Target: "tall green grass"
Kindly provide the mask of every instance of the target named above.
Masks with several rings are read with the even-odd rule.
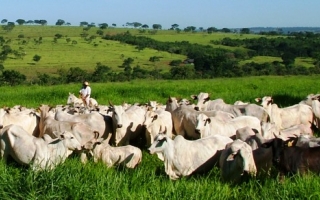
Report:
[[[81,164],[78,157],[74,156],[53,170],[36,173],[31,171],[28,167],[23,167],[13,162],[6,163],[0,162],[0,195],[2,199],[180,199],[310,199],[319,199],[320,176],[313,174],[302,177],[296,175],[291,177],[287,176],[283,182],[279,182],[276,173],[272,173],[270,177],[258,177],[242,183],[236,184],[223,183],[220,179],[219,169],[214,168],[209,173],[182,178],[172,182],[165,173],[163,163],[154,155],[150,155],[144,148],[142,162],[136,169],[112,168],[108,169],[101,163],[94,163],[90,160],[86,165]],[[144,103],[151,99],[164,104],[169,96],[188,98],[192,95],[201,92],[209,92],[212,98],[222,98],[229,103],[239,100],[254,102],[254,98],[271,95],[280,106],[287,106],[297,103],[311,93],[318,93],[319,76],[290,76],[286,77],[256,77],[206,80],[162,81],[137,81],[122,83],[91,83],[93,97],[97,99],[100,104],[108,104],[109,100],[116,105],[124,102],[133,103],[137,102]],[[57,105],[66,103],[69,92],[78,93],[81,84],[74,84],[44,87],[36,86],[0,87],[2,93],[0,100],[2,106],[24,105],[30,107],[36,107],[41,104]]]

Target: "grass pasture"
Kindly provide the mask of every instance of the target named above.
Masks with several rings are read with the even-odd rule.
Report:
[[[171,181],[165,173],[163,163],[154,155],[150,155],[144,148],[142,164],[133,170],[117,168],[107,169],[100,163],[95,164],[91,160],[87,165],[82,165],[78,157],[73,157],[52,171],[35,173],[26,167],[22,167],[12,162],[6,164],[0,161],[0,196],[4,199],[317,199],[319,199],[320,176],[313,174],[302,177],[297,175],[285,178],[284,182],[280,183],[277,179],[277,175],[273,173],[270,177],[258,177],[242,183],[234,185],[222,182],[219,177],[219,169],[215,168],[206,174],[184,177],[179,180]],[[311,93],[319,93],[319,76],[287,76],[285,77],[255,77],[223,79],[172,81],[135,81],[124,83],[92,83],[92,96],[97,99],[100,104],[108,104],[109,99],[115,104],[120,104],[124,102],[133,103],[137,102],[144,103],[152,99],[164,104],[169,96],[191,99],[190,95],[202,92],[209,92],[212,99],[222,98],[230,104],[237,100],[254,102],[254,98],[269,95],[273,96],[275,100],[281,107],[292,105],[299,102]],[[3,93],[0,97],[1,106],[23,105],[29,107],[36,107],[42,104],[58,105],[66,103],[68,92],[78,93],[80,85],[72,84],[42,87],[34,86],[1,87]]]
[[[72,67],[79,67],[90,72],[94,70],[97,62],[110,67],[115,71],[124,71],[119,67],[125,59],[130,57],[134,59],[133,66],[139,65],[142,68],[150,70],[157,68],[167,71],[170,69],[168,64],[172,60],[184,60],[186,57],[182,55],[172,54],[147,48],[139,52],[134,46],[114,41],[108,41],[103,39],[95,33],[99,28],[93,28],[88,31],[89,36],[96,36],[96,38],[89,42],[80,37],[83,27],[67,27],[45,26],[17,26],[9,33],[0,30],[0,35],[7,39],[11,39],[10,45],[12,49],[18,50],[21,47],[26,54],[22,59],[13,57],[8,58],[3,64],[5,69],[16,70],[26,75],[28,79],[35,78],[37,74],[35,72],[52,74],[56,73],[58,69],[68,69]],[[128,29],[107,29],[104,33],[117,33]],[[155,63],[148,61],[151,56],[162,57],[160,61]],[[60,34],[64,36],[60,39],[55,43],[53,42],[55,34]],[[42,57],[39,62],[33,61],[33,56],[37,54]],[[33,41],[38,39],[42,36],[42,44],[37,44]],[[18,38],[19,34],[24,34],[24,38]],[[72,44],[72,41],[77,41],[77,44]],[[70,37],[70,42],[65,41]],[[21,43],[25,40],[26,44]],[[132,32],[138,32],[136,29]]]
[[[89,36],[97,36],[90,43],[79,36],[84,33],[83,27],[77,26],[57,26],[17,25],[10,33],[0,29],[0,35],[7,40],[12,40],[8,44],[12,49],[16,50],[20,49],[27,54],[22,58],[17,58],[12,56],[3,63],[5,69],[12,70],[16,70],[26,75],[29,80],[37,76],[36,72],[45,73],[52,75],[56,73],[58,69],[68,69],[72,67],[79,67],[91,72],[95,69],[96,63],[100,62],[102,64],[110,67],[115,71],[121,71],[124,69],[118,68],[126,58],[130,57],[134,59],[132,66],[138,65],[142,68],[150,70],[157,69],[162,69],[163,73],[170,69],[169,62],[173,60],[183,60],[187,57],[183,55],[172,54],[147,48],[139,52],[134,46],[112,41],[103,40],[97,33],[98,27],[94,27],[86,32]],[[250,34],[243,35],[232,33],[214,33],[210,34],[201,32],[193,33],[180,32],[165,30],[158,30],[156,34],[149,34],[148,30],[144,33],[140,33],[139,29],[119,28],[110,28],[103,30],[104,34],[115,34],[127,31],[134,35],[146,36],[156,40],[165,42],[186,41],[203,45],[210,45],[217,48],[224,48],[233,50],[238,49],[243,50],[243,47],[229,47],[221,45],[214,45],[209,41],[220,40],[225,37],[229,37],[233,39],[239,39],[265,37],[260,35]],[[148,60],[153,56],[162,57],[159,62],[152,63]],[[33,61],[33,55],[38,55],[42,57],[39,62]],[[63,37],[54,42],[54,38],[56,34],[61,34]],[[42,44],[37,44],[34,42],[42,36]],[[68,44],[67,38],[71,39]],[[71,42],[76,40],[77,44]]]

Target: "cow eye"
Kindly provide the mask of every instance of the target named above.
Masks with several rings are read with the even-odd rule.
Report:
[[[74,139],[74,137],[71,137],[71,139]]]

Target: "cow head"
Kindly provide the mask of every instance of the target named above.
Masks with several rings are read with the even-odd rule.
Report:
[[[231,181],[238,181],[242,175],[247,174],[254,176],[256,175],[257,171],[255,163],[253,156],[252,149],[248,144],[244,142],[239,139],[238,139],[230,143],[226,146],[226,148],[222,153],[220,159],[220,166],[222,169],[221,173],[224,179],[229,178],[234,179]],[[232,177],[229,176],[232,175]]]
[[[150,154],[159,153],[160,153],[164,151],[166,147],[167,141],[169,138],[166,133],[167,133],[167,131],[166,126],[164,131],[161,131],[162,127],[160,127],[159,133],[157,135],[154,140],[154,141],[148,150],[149,150]]]
[[[206,109],[205,108],[207,104],[207,103],[210,99],[210,97],[209,93],[201,93],[203,92],[199,93],[199,95],[195,96],[197,95],[192,95],[191,98],[193,98],[193,99],[198,101],[195,107],[193,108],[198,111],[202,111]]]
[[[292,145],[293,138],[289,138],[288,140],[283,140],[282,138],[275,135],[274,136],[275,138],[261,145],[261,147],[268,148],[272,148],[273,157],[273,161],[272,159],[274,165],[279,168],[281,164],[281,159],[283,155],[284,150]]]
[[[205,134],[205,130],[207,126],[211,123],[211,119],[204,114],[200,113],[197,117],[195,130],[196,134],[200,134],[200,138],[207,136]]]
[[[63,141],[64,145],[67,149],[72,151],[77,150],[81,150],[81,145],[77,139],[75,138],[73,134],[67,131],[62,132],[64,133],[58,134],[59,135],[59,139]],[[54,134],[57,135],[57,133]]]
[[[272,104],[273,104],[273,98],[270,96],[266,96],[262,98],[255,98],[255,101],[262,104],[260,105],[265,108]]]

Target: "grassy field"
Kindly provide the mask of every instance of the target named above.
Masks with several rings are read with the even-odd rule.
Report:
[[[320,195],[319,189],[320,179],[318,175],[312,174],[302,177],[298,176],[286,177],[282,184],[278,180],[275,172],[269,177],[258,177],[242,183],[234,185],[222,182],[220,178],[219,169],[215,168],[209,173],[188,177],[184,177],[179,180],[171,181],[165,173],[163,163],[153,155],[149,155],[147,151],[143,148],[143,157],[141,165],[132,170],[117,168],[108,169],[100,163],[95,164],[91,161],[85,165],[80,163],[80,159],[76,156],[69,159],[52,171],[47,171],[35,173],[26,167],[22,167],[12,162],[6,164],[0,161],[0,196],[4,199],[319,199]],[[136,81],[125,83],[119,83],[91,84],[93,95],[99,103],[107,105],[110,99],[116,105],[124,102],[133,103],[137,102],[144,103],[152,99],[164,104],[169,96],[188,98],[192,95],[201,92],[209,92],[212,98],[222,98],[229,103],[239,100],[254,102],[254,98],[271,95],[280,106],[288,106],[299,102],[311,93],[319,93],[317,86],[320,82],[319,76],[290,76],[286,77],[256,77],[208,80],[180,81]],[[69,84],[45,87],[34,86],[0,87],[3,93],[0,97],[1,106],[23,105],[29,107],[36,107],[43,103],[52,105],[65,104],[67,100],[68,92],[78,92],[80,85]]]
[[[124,71],[119,67],[123,62],[125,58],[134,58],[133,66],[139,65],[141,68],[151,70],[156,69],[162,69],[164,73],[170,69],[169,62],[173,60],[183,60],[187,57],[183,55],[172,54],[147,48],[139,52],[134,46],[112,41],[103,40],[96,32],[100,28],[94,27],[87,31],[89,36],[95,36],[96,38],[89,42],[79,36],[84,32],[83,27],[77,26],[55,26],[17,25],[10,33],[0,29],[0,35],[7,40],[11,40],[8,44],[12,49],[16,50],[21,49],[26,55],[20,59],[12,56],[3,63],[5,69],[14,69],[26,75],[28,79],[36,78],[37,72],[42,73],[55,74],[58,69],[68,69],[72,67],[79,67],[92,73],[98,62],[102,64],[110,67],[115,71]],[[180,41],[186,41],[203,45],[210,45],[217,48],[224,48],[232,50],[239,49],[243,49],[243,47],[230,47],[212,44],[211,41],[220,40],[225,37],[236,39],[254,38],[261,37],[260,35],[250,34],[243,35],[232,33],[217,33],[209,34],[201,32],[195,33],[189,33],[166,30],[160,30],[155,34],[149,34],[147,30],[145,33],[140,33],[138,29],[118,28],[108,28],[103,31],[103,34],[115,34],[127,31],[134,35],[146,36],[159,41],[167,41],[171,42]],[[242,62],[270,62],[272,58],[262,57],[257,57]],[[148,60],[153,56],[162,57],[159,62],[152,63]],[[306,65],[310,65],[310,60],[301,60],[298,64]],[[33,55],[38,55],[42,57],[39,62],[33,61]],[[54,36],[60,33],[63,37],[54,42]],[[42,44],[36,44],[35,40],[37,40],[42,36]],[[77,44],[71,43],[76,40]],[[274,58],[277,61],[281,58]],[[68,37],[70,42],[66,42]],[[26,44],[22,44],[24,40]]]

